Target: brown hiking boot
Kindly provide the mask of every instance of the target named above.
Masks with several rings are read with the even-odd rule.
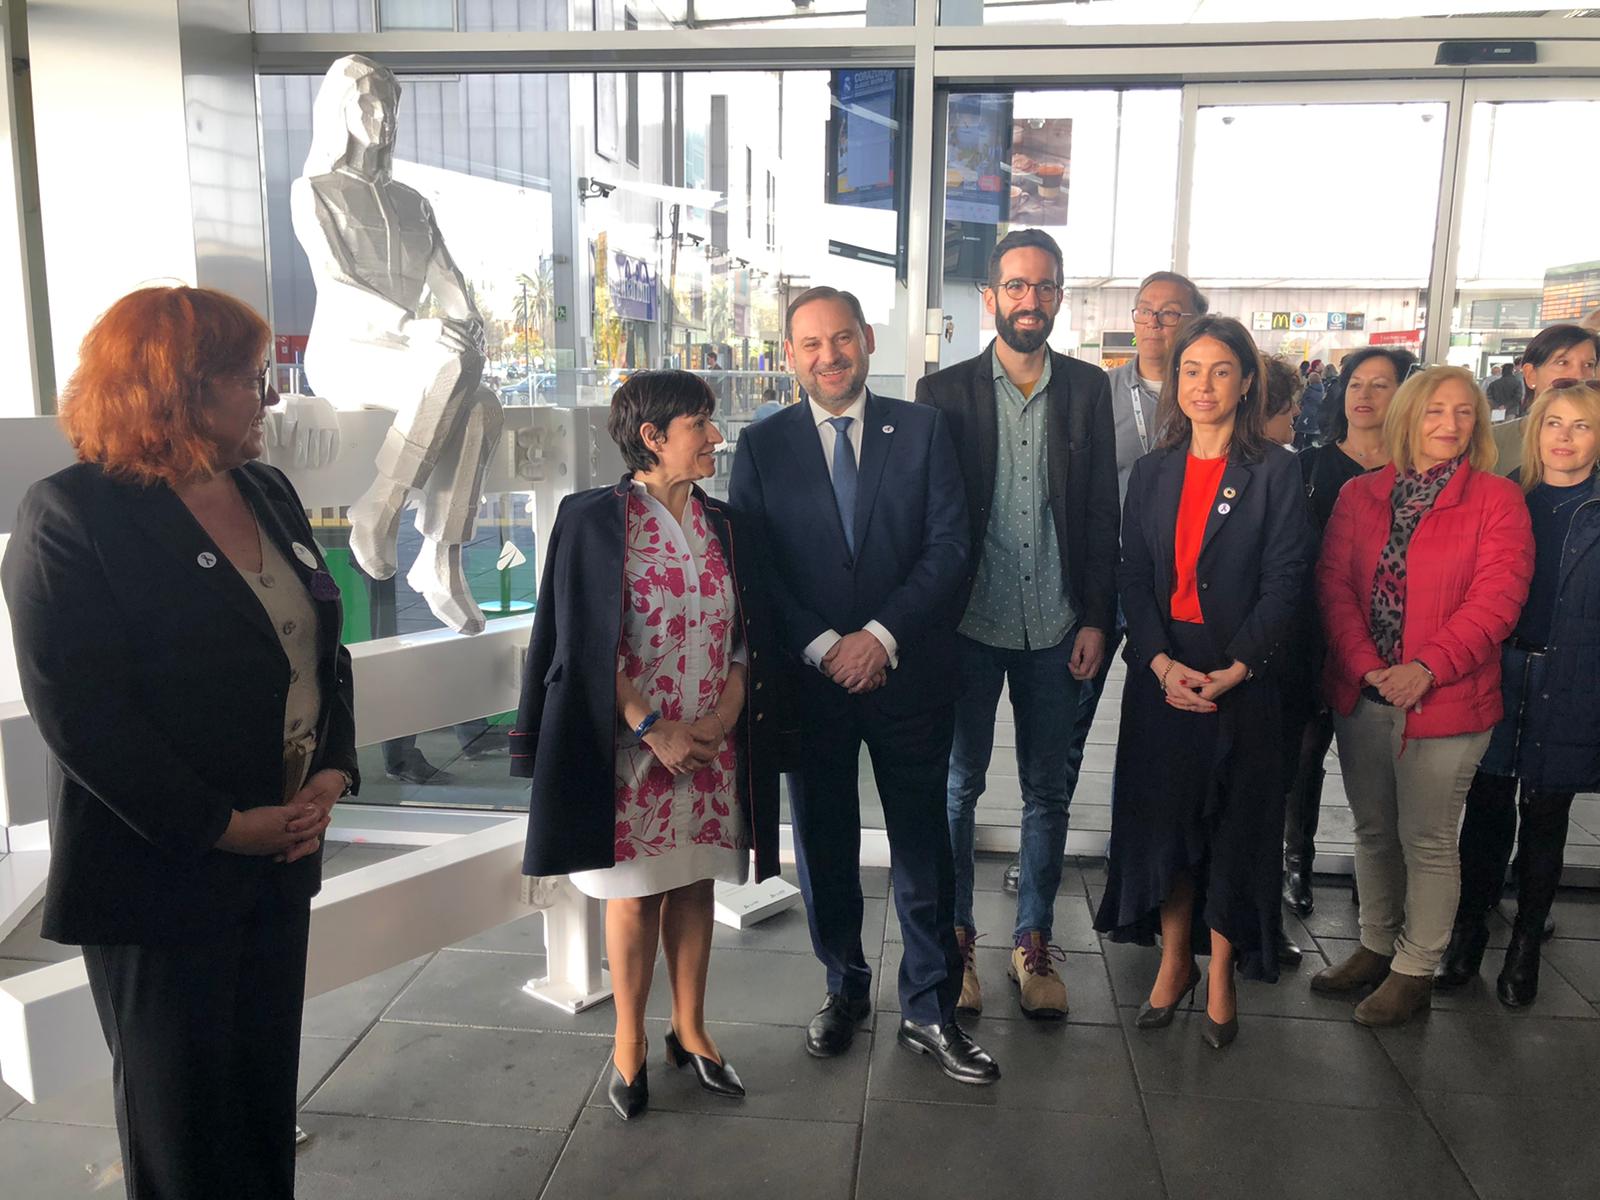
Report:
[[[956,1008],[960,1012],[979,1014],[982,1009],[981,987],[975,967],[975,942],[978,936],[974,930],[958,925],[955,932],[963,963],[962,985]]]
[[[1065,952],[1046,942],[1042,931],[1032,930],[1022,935],[1013,950],[1008,968],[1009,977],[1019,983],[1020,1003],[1025,1015],[1031,1018],[1061,1018],[1067,1016],[1068,1006],[1067,988],[1051,962],[1053,956],[1065,961]]]
[[[1387,1027],[1403,1025],[1413,1016],[1430,1008],[1434,980],[1431,976],[1422,977],[1406,975],[1391,971],[1381,985],[1355,1008],[1352,1019],[1368,1027]]]
[[[1313,991],[1323,994],[1346,994],[1365,987],[1380,985],[1389,973],[1392,956],[1384,956],[1361,946],[1341,964],[1324,969],[1313,976],[1310,986]]]

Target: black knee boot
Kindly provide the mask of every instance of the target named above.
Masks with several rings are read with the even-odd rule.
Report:
[[[1518,909],[1502,970],[1497,981],[1497,996],[1508,1007],[1521,1007],[1531,1004],[1537,996],[1541,946],[1544,924],[1550,912],[1562,872],[1569,814],[1573,793],[1528,793],[1519,805],[1521,820],[1517,858]]]
[[[1282,896],[1285,903],[1297,916],[1309,916],[1315,907],[1312,886],[1315,851],[1315,836],[1319,825],[1321,799],[1325,773],[1323,765],[1331,740],[1331,714],[1318,713],[1311,718],[1302,733],[1294,776],[1286,797]]]
[[[1461,893],[1451,938],[1435,977],[1435,986],[1444,989],[1459,987],[1478,975],[1488,938],[1487,916],[1503,892],[1506,872],[1516,834],[1516,778],[1489,775],[1479,772],[1475,776],[1465,802],[1465,816],[1460,839]]]

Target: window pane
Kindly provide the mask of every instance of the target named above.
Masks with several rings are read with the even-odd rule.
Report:
[[[1295,359],[1339,359],[1344,351],[1378,340],[1421,348],[1441,175],[1446,108],[1443,103],[1283,104],[1215,106],[1201,109],[1197,117],[1188,271],[1210,295],[1212,309],[1238,317],[1253,329],[1262,351]],[[1349,152],[1356,147],[1373,147],[1365,156]]]
[[[1099,362],[1106,331],[1129,331],[1127,288],[1152,270],[1169,268],[1172,262],[1182,93],[1175,89],[1154,90],[1054,90],[952,95],[948,100],[943,307],[947,319],[939,347],[942,366],[971,357],[995,335],[980,290],[990,248],[1009,228],[1045,228],[1062,247],[1068,293],[1050,340],[1055,348]]]
[[[455,30],[455,0],[379,0],[379,22],[384,31],[412,30]]]
[[[372,30],[372,0],[252,0],[252,20],[255,31],[267,33],[336,32],[366,32]]]
[[[956,26],[1028,24],[1116,25],[1236,23],[1403,19],[1489,15],[1500,17],[1559,18],[1571,10],[1543,6],[1520,9],[1501,0],[1460,0],[1444,6],[1436,0],[1346,0],[1334,7],[1321,0],[940,0],[940,24]]]
[[[1488,380],[1516,358],[1539,330],[1554,324],[1600,319],[1600,227],[1595,223],[1593,197],[1600,192],[1600,166],[1590,148],[1600,136],[1600,91],[1595,100],[1559,100],[1476,103],[1471,114],[1467,170],[1464,178],[1458,279],[1449,360]],[[1508,403],[1497,410],[1515,416]]]

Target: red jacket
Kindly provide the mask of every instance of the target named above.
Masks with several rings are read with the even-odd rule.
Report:
[[[1516,625],[1533,574],[1534,552],[1528,508],[1516,483],[1462,464],[1416,529],[1408,549],[1401,661],[1421,660],[1438,680],[1406,720],[1405,737],[1442,737],[1491,729],[1502,715],[1499,647]],[[1348,481],[1340,493],[1325,533],[1316,574],[1318,597],[1328,641],[1323,694],[1336,713],[1347,714],[1355,707],[1365,673],[1388,666],[1380,657],[1369,630],[1371,590],[1379,556],[1391,529],[1390,496],[1396,473],[1392,465]]]

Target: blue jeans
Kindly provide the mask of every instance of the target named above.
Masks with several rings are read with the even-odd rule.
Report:
[[[1037,929],[1048,942],[1052,933],[1053,908],[1061,877],[1070,803],[1082,757],[1081,742],[1074,746],[1073,732],[1091,682],[1074,680],[1068,669],[1076,627],[1057,646],[1044,650],[998,650],[962,636],[959,640],[960,693],[947,784],[947,814],[955,868],[955,924],[973,929],[975,808],[984,790],[993,747],[995,720],[1002,684],[1009,683],[1016,734],[1016,755],[1024,805],[1020,828],[1020,873],[1015,936]]]

